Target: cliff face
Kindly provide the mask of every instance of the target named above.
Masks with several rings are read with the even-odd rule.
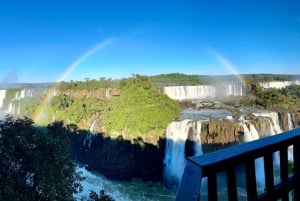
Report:
[[[297,111],[292,114],[292,118],[295,125],[295,127],[300,127],[300,110]]]
[[[227,147],[237,144],[241,141],[241,136],[243,132],[243,128],[237,123],[230,122],[230,121],[226,119],[224,120],[211,119],[210,121],[202,123],[201,139],[203,151],[205,153],[213,151]]]
[[[68,90],[64,91],[64,95],[65,94],[71,97],[78,98],[84,98],[95,97],[101,99],[114,97],[112,96],[118,96],[120,95],[120,91],[116,88],[98,88],[100,89],[90,91],[88,90]]]
[[[83,164],[87,165],[88,169],[100,172],[107,177],[111,179],[126,180],[130,180],[134,178],[140,178],[144,180],[162,180],[163,168],[163,162],[165,147],[165,139],[160,139],[157,146],[146,143],[141,139],[136,139],[132,142],[124,139],[121,136],[115,139],[108,137],[106,137],[101,134],[91,136],[91,142],[90,146],[84,145],[83,141],[88,133],[72,134],[72,154],[74,159]]]
[[[218,119],[212,118],[205,120],[200,120],[201,124],[201,141],[203,153],[206,153],[218,150],[251,140],[255,140],[254,135],[256,135],[260,138],[276,134],[285,131],[290,130],[294,128],[299,126],[299,121],[300,117],[299,112],[294,114],[286,112],[276,112],[264,111],[266,112],[254,113],[249,113],[242,115],[235,115],[235,117]],[[186,156],[190,156],[194,154],[191,147],[192,143],[192,139],[189,137],[186,146]],[[197,113],[193,113],[193,116],[197,117]],[[189,120],[192,121],[200,121],[198,120]],[[190,132],[194,132],[190,128]],[[193,136],[190,133],[189,136]]]

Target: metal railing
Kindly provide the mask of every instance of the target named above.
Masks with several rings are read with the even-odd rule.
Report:
[[[290,131],[256,140],[204,155],[188,158],[176,197],[176,201],[195,201],[201,200],[201,193],[200,188],[203,181],[207,182],[207,188],[205,192],[209,201],[213,201],[218,200],[218,195],[217,174],[225,171],[227,188],[227,200],[231,201],[235,201],[239,200],[237,181],[237,167],[244,167],[245,181],[246,200],[279,200],[286,201],[291,198],[296,201],[300,201],[300,129],[296,129]],[[261,158],[263,159],[264,185],[263,191],[259,191],[257,187],[255,161]],[[275,177],[274,158],[275,153],[279,155],[278,173],[279,181],[274,182]],[[288,147],[293,147],[292,156],[293,154],[293,170],[289,174]]]

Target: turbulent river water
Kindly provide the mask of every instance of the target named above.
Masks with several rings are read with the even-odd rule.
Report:
[[[147,201],[173,201],[175,197],[175,192],[168,189],[161,183],[157,182],[143,182],[139,180],[127,181],[115,181],[109,180],[102,175],[98,173],[92,172],[87,171],[84,167],[78,167],[77,170],[78,172],[82,172],[82,176],[86,179],[82,181],[83,191],[75,196],[78,201],[83,197],[85,201],[87,199],[91,190],[92,190],[98,193],[100,190],[104,190],[106,194],[110,195],[112,197],[117,201],[142,201],[140,200]]]

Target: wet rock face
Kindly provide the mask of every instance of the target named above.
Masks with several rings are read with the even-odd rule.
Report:
[[[285,131],[289,130],[289,125],[288,121],[289,121],[288,117],[288,113],[284,112],[278,112],[278,114],[280,126],[281,127],[283,131]]]
[[[268,118],[260,117],[260,116],[253,119],[252,123],[253,123],[256,129],[260,135],[260,137],[265,137],[270,135],[270,128],[271,130],[270,124],[270,120],[266,119]]]
[[[239,124],[234,122],[230,122],[229,120],[223,120],[211,119],[210,121],[202,123],[201,140],[202,144],[203,152],[206,153],[218,150],[219,149],[225,148],[240,143],[242,135],[243,135],[243,129]]]
[[[293,119],[295,123],[295,127],[300,127],[300,110],[296,112],[295,113],[293,116],[295,117]]]

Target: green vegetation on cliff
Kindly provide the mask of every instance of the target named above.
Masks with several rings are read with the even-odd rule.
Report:
[[[189,75],[178,73],[171,73],[169,74],[163,74],[154,76],[150,76],[149,78],[152,82],[162,84],[168,84],[185,85],[200,85],[204,83],[200,76],[198,75]]]
[[[147,77],[136,75],[133,77],[114,81],[103,79],[98,80],[100,81],[90,80],[83,82],[60,83],[58,93],[47,105],[43,106],[44,119],[41,123],[45,125],[54,120],[66,122],[64,124],[75,125],[81,129],[88,129],[93,121],[97,119],[97,126],[96,131],[112,136],[122,135],[125,139],[134,139],[138,137],[145,139],[156,139],[163,134],[165,129],[170,122],[179,115],[180,109],[178,103],[159,91]],[[38,103],[35,102],[31,105],[26,105],[27,114],[32,114]]]
[[[300,103],[300,86],[298,85],[291,85],[286,87],[282,89],[273,89],[275,88],[268,89],[264,89],[260,86],[258,82],[249,82],[247,86],[252,96],[244,98],[244,104],[246,105],[255,106],[259,106],[268,109],[288,109],[292,110],[297,108]]]
[[[167,126],[175,117],[179,115],[179,106],[177,102],[171,99],[166,95],[160,93],[146,77],[140,76],[135,76],[137,77],[122,80],[120,83],[121,91],[120,96],[112,100],[106,113],[105,122],[106,129],[109,133],[116,132],[122,132],[134,135],[130,137],[135,138],[139,136],[146,137],[149,133],[158,136],[162,134]]]

